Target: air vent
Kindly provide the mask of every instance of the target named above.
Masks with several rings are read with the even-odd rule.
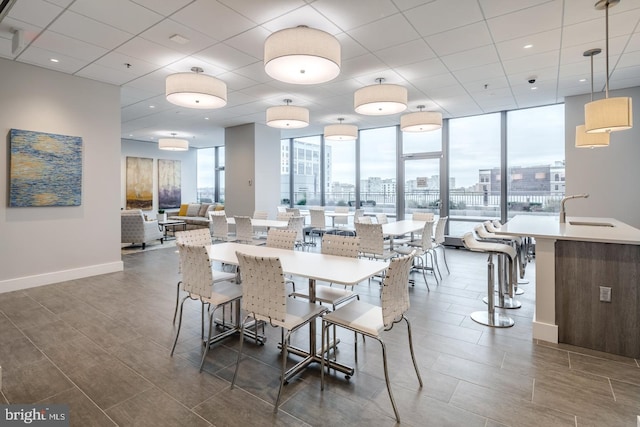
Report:
[[[17,1],[18,0],[0,0],[0,23],[9,12],[12,7]]]

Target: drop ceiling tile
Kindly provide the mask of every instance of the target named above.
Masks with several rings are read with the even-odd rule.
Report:
[[[590,42],[579,45],[575,45],[561,49],[561,58],[560,62],[562,65],[567,64],[589,62],[589,58],[584,56],[585,51],[595,48],[601,48],[602,52],[594,57],[594,62],[595,66],[601,63],[604,67],[605,57],[604,43]],[[625,36],[611,38],[609,45],[609,57],[611,63],[614,57],[619,57],[627,43],[629,37]]]
[[[131,34],[70,11],[67,11],[60,16],[48,29],[67,36],[95,45],[108,49],[113,49],[131,38]]]
[[[288,13],[293,10],[306,6],[305,2],[301,0],[280,0],[276,2],[256,1],[219,0],[219,2],[243,16],[258,24],[264,23],[277,18]]]
[[[52,31],[45,31],[33,42],[32,46],[41,48],[81,60],[90,62],[106,54],[108,50],[104,48],[87,43]]]
[[[173,72],[190,72],[193,67],[198,67],[202,68],[204,73],[209,75],[216,76],[223,73],[227,72],[227,70],[223,69],[194,56],[188,56],[173,63],[166,67],[169,70]]]
[[[116,49],[116,52],[133,57],[134,57],[157,66],[165,66],[176,62],[188,56],[187,55],[158,44],[152,42],[140,37],[135,37]]]
[[[454,8],[450,0],[437,0],[412,9],[405,14],[408,20],[419,33],[423,36],[428,36],[481,21],[483,17],[479,6],[477,0],[457,0]]]
[[[274,80],[268,76],[264,70],[263,62],[258,62],[241,68],[234,71],[235,72],[247,78],[251,79],[260,83],[266,83],[271,82]]]
[[[471,68],[494,63],[499,62],[499,59],[495,47],[492,45],[488,45],[442,57],[441,58],[442,61],[449,70],[454,71],[462,69]]]
[[[561,33],[560,29],[547,31],[497,43],[496,47],[501,60],[508,60],[560,49]],[[531,48],[523,48],[527,45],[531,45]]]
[[[564,0],[564,25],[569,25],[598,18],[603,18],[605,14],[604,10],[597,10],[594,6],[596,2],[592,0],[592,2],[580,0]],[[633,10],[640,8],[640,2],[632,0],[630,1],[623,1],[614,7],[609,8],[610,19],[617,15],[621,15]]]
[[[492,44],[492,39],[485,22],[483,21],[430,36],[426,38],[427,44],[440,56],[450,55],[454,53],[472,50],[472,49]]]
[[[84,68],[76,73],[77,76],[84,77],[117,85],[119,86],[133,79],[132,74],[126,71],[104,66],[99,64],[93,63]]]
[[[602,18],[587,21],[572,25],[566,26],[563,31],[562,47],[567,47],[592,42],[600,42],[602,48],[604,48],[605,30],[605,20],[603,16]],[[623,14],[610,16],[609,35],[610,39],[621,36],[628,36],[634,32],[637,28],[638,21],[640,20],[640,9],[636,9]]]
[[[246,54],[224,43],[219,43],[208,48],[193,55],[196,58],[202,59],[208,63],[213,64],[222,69],[230,71],[258,62],[255,57]]]
[[[125,55],[117,51],[112,51],[94,62],[96,64],[113,69],[117,71],[125,73],[130,76],[129,80],[132,80],[136,78],[147,74],[158,69],[158,66],[139,59],[133,56]]]
[[[128,0],[112,0],[106,1],[84,0],[77,0],[70,6],[70,10],[87,17],[132,34],[138,34],[163,19],[163,16]]]
[[[495,42],[501,42],[559,28],[561,27],[562,9],[562,2],[558,1],[552,1],[541,5],[489,19],[487,22],[493,38]]]
[[[176,22],[170,19],[165,19],[147,30],[140,34],[140,37],[178,52],[189,55],[200,51],[216,43],[216,40],[204,34]],[[184,44],[176,43],[169,38],[175,35],[181,36],[189,40]]]
[[[476,93],[489,92],[500,93],[504,90],[510,90],[510,85],[508,79],[503,74],[502,76],[492,77],[487,77],[483,79],[479,80],[465,80],[461,82],[461,83],[469,93],[475,96]]]
[[[132,80],[124,86],[152,93],[155,97],[165,93],[165,81],[167,76],[173,72],[165,68],[163,68]]]
[[[356,76],[367,75],[371,73],[378,72],[388,69],[378,58],[371,54],[366,54],[361,56],[348,60],[342,62],[341,75],[337,78],[342,80],[347,76],[351,77]]]
[[[487,19],[511,13],[550,2],[556,0],[520,0],[516,1],[510,0],[479,0],[484,15]]]
[[[499,78],[504,76],[504,71],[500,63],[497,62],[492,64],[488,64],[476,67],[454,71],[453,74],[463,84],[467,82],[479,82],[486,83],[489,79]]]
[[[7,16],[14,19],[28,23],[41,28],[45,28],[64,10],[60,7],[42,0],[31,0],[29,1],[17,1],[10,10]]]
[[[86,65],[86,61],[77,59],[44,49],[32,46],[24,51],[20,56],[20,61],[66,73],[74,73]],[[58,60],[58,62],[52,62],[51,58]]]
[[[465,89],[461,85],[457,84],[453,86],[442,87],[438,87],[430,89],[428,93],[429,97],[435,100],[450,98],[467,98],[469,95]]]
[[[413,9],[420,6],[424,5],[424,4],[433,2],[438,0],[394,0],[394,4],[402,11],[406,11],[410,9]]]
[[[11,51],[12,49],[12,43],[10,39],[0,38],[0,57],[9,58],[7,59],[12,59],[14,55],[13,55]]]
[[[402,14],[397,14],[366,25],[353,30],[349,33],[355,40],[371,51],[379,50],[389,47],[403,44],[413,40],[419,39],[420,35],[410,26],[406,24],[406,19]],[[393,32],[388,30],[393,28]]]
[[[448,71],[446,67],[440,59],[435,58],[396,68],[396,71],[405,79],[410,82],[422,78],[448,73]]]
[[[558,77],[558,67],[549,67],[547,68],[542,68],[538,69],[534,72],[528,71],[530,72],[508,73],[507,76],[509,82],[512,87],[521,86],[531,87],[528,81],[531,77],[536,77],[536,86],[540,86],[554,84]]]
[[[436,56],[432,49],[427,44],[423,39],[417,39],[404,44],[384,49],[374,52],[377,57],[390,67],[396,67],[421,61],[433,58]]]
[[[390,0],[368,0],[365,8],[361,2],[338,0],[319,0],[312,3],[312,7],[316,9],[344,31],[351,30],[398,13],[399,11]]]
[[[435,90],[441,87],[450,87],[459,84],[458,80],[451,74],[447,73],[430,77],[411,80],[411,84],[418,89],[427,95],[431,96],[432,90]]]
[[[127,103],[123,103],[124,106],[129,105],[141,102],[152,98],[158,95],[157,91],[149,91],[137,88],[132,86],[129,84],[121,87],[121,99],[126,99],[129,101]]]
[[[205,0],[197,0],[184,8],[172,15],[171,19],[207,35],[217,40],[221,41],[250,29],[256,24],[236,12],[226,6],[216,2]]]
[[[173,0],[169,1],[163,0],[130,0],[133,2],[164,16],[168,16],[180,9],[188,4],[194,0]]]
[[[554,66],[557,67],[559,63],[560,51],[552,51],[506,61],[503,61],[504,68],[507,74],[526,72],[533,74],[535,74],[537,69],[550,67]]]
[[[74,0],[44,0],[47,1],[49,3],[51,3],[63,8],[65,8],[71,4]]]
[[[259,85],[259,83],[255,81],[244,76],[238,74],[234,72],[229,72],[223,73],[216,77],[226,83],[228,90],[236,91]]]

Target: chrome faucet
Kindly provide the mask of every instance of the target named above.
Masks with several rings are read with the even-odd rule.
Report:
[[[581,198],[588,198],[589,194],[587,193],[583,193],[585,194],[572,195],[564,197],[561,201],[560,219],[559,223],[565,223],[566,221],[566,210],[565,205],[566,201],[570,199]]]

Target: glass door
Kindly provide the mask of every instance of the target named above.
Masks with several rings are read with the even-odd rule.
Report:
[[[405,219],[410,219],[414,211],[431,212],[439,216],[441,206],[440,189],[440,155],[427,156],[418,157],[404,157],[404,205]]]

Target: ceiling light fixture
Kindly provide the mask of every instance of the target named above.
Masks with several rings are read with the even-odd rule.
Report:
[[[189,144],[187,140],[183,139],[179,139],[175,138],[176,133],[171,133],[172,138],[160,138],[158,141],[158,146],[160,150],[177,151],[187,151],[189,148]]]
[[[585,124],[576,127],[575,146],[579,148],[592,148],[609,146],[610,141],[610,133],[587,133],[585,129]],[[588,50],[583,53],[583,56],[589,56],[591,65],[591,102],[593,102],[593,56],[601,53],[601,49],[597,48]]]
[[[166,79],[166,100],[176,105],[189,108],[206,109],[213,109],[222,107],[227,104],[227,87],[225,83],[220,80],[208,75],[203,74],[203,69],[199,67],[192,67],[191,72],[171,74]]]
[[[442,113],[433,111],[421,111],[426,107],[423,105],[418,105],[419,112],[410,113],[402,116],[400,122],[402,132],[424,132],[436,130],[442,128]]]
[[[273,33],[265,40],[264,49],[264,64],[265,72],[271,77],[282,82],[296,84],[320,84],[331,80],[339,75],[341,64],[341,45],[335,37],[323,31],[305,26],[300,26],[292,28],[284,29]]]
[[[609,98],[609,60],[608,56],[609,50],[609,8],[618,4],[620,0],[600,0],[594,5],[597,10],[605,9],[605,49],[606,71],[605,98],[595,101],[590,102],[585,105],[585,127],[587,133],[594,133],[607,132],[626,130],[632,128],[632,99],[629,97],[621,97]]]
[[[309,110],[305,108],[288,105],[293,101],[290,99],[284,99],[286,105],[273,107],[268,108],[266,112],[266,124],[271,127],[286,129],[296,129],[308,126],[309,122]]]
[[[344,118],[338,118],[339,124],[328,125],[324,127],[324,136],[325,140],[329,140],[334,141],[334,140],[341,141],[356,140],[358,136],[358,127],[355,125],[343,124]]]
[[[402,86],[391,84],[383,84],[384,78],[376,78],[378,84],[367,86],[357,90],[354,95],[354,108],[357,113],[365,115],[386,115],[395,114],[404,111],[407,107],[408,93],[406,88]]]

